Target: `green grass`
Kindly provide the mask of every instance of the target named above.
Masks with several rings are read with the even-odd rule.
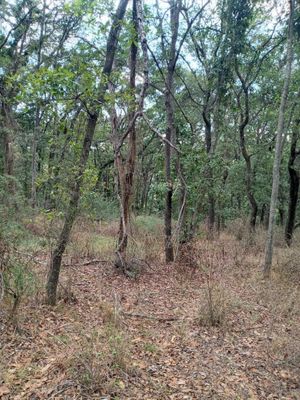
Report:
[[[134,224],[137,228],[149,233],[157,234],[157,233],[162,231],[163,223],[162,219],[156,216],[152,215],[140,215],[142,216],[137,216],[134,220]]]
[[[106,253],[110,251],[114,250],[114,246],[115,244],[116,238],[115,238],[111,236],[105,236],[93,234],[91,237],[91,245],[95,253],[100,253],[98,254]]]

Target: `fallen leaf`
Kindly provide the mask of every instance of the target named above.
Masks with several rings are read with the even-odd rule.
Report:
[[[1,385],[3,386],[0,386],[0,399],[3,395],[8,394],[10,393],[10,389],[5,385]]]

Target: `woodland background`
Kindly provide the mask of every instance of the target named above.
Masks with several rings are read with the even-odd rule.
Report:
[[[299,399],[299,225],[300,134],[299,1],[228,0],[204,1],[189,0],[145,1],[67,1],[3,0],[0,4],[0,100],[1,104],[0,193],[0,334],[0,397],[11,399],[45,398],[174,399]]]

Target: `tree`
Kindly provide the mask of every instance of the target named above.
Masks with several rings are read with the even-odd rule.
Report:
[[[288,246],[290,246],[292,242],[293,234],[295,227],[296,214],[298,199],[299,191],[300,175],[299,160],[300,152],[297,147],[300,134],[300,120],[297,115],[295,119],[292,134],[290,148],[290,152],[288,164],[289,179],[290,183],[289,198],[288,213],[287,220],[285,228],[285,239]]]
[[[278,195],[280,176],[280,167],[282,155],[282,151],[284,140],[284,131],[285,115],[287,104],[292,70],[293,54],[293,28],[294,6],[294,0],[289,0],[289,20],[288,27],[287,50],[287,59],[283,86],[281,96],[281,100],[278,117],[278,121],[276,137],[275,155],[274,158],[272,184],[272,191],[270,203],[269,220],[268,233],[266,243],[264,269],[263,267],[264,277],[269,279],[272,264],[273,250],[273,236],[274,232],[275,218]]]
[[[126,132],[121,132],[121,138],[118,133],[121,124],[118,120],[116,106],[112,107],[111,115],[112,137],[114,148],[114,159],[116,168],[118,175],[118,186],[120,205],[120,219],[118,243],[116,252],[117,258],[115,263],[117,267],[121,267],[124,272],[128,272],[130,266],[127,257],[127,252],[128,240],[131,229],[130,223],[131,219],[131,213],[134,184],[134,179],[137,153],[136,146],[136,123],[138,118],[142,116],[144,105],[144,101],[148,85],[148,65],[147,42],[144,30],[142,5],[140,0],[134,0],[132,10],[133,36],[131,40],[130,53],[130,64],[129,83],[128,87],[129,91],[129,99],[127,107],[128,120]],[[140,93],[138,103],[136,99],[136,74],[138,47],[137,43],[140,36],[143,55],[143,82]],[[128,139],[127,154],[123,156],[121,150],[126,139]]]
[[[124,17],[128,2],[128,0],[121,0],[114,16],[108,37],[105,58],[97,100],[92,103],[92,107],[89,109],[86,122],[85,133],[82,145],[80,159],[77,173],[74,180],[70,198],[69,206],[66,214],[64,224],[55,248],[51,257],[50,266],[47,283],[47,303],[53,306],[56,302],[56,296],[59,277],[63,253],[69,240],[71,230],[75,220],[77,212],[80,196],[80,191],[83,179],[83,176],[88,159],[91,146],[99,114],[99,105],[103,105],[105,101],[105,96],[108,86],[108,82],[112,69],[120,32],[122,24],[121,23]]]
[[[11,16],[10,25],[7,34],[0,35],[0,46],[2,63],[3,67],[0,76],[1,122],[1,134],[3,142],[4,154],[4,173],[8,178],[8,191],[13,195],[15,191],[14,170],[14,135],[17,128],[17,123],[13,111],[13,107],[16,101],[15,97],[18,90],[17,74],[21,67],[27,64],[30,52],[30,45],[27,39],[30,29],[35,19],[36,11],[36,5],[30,1],[24,0],[12,5],[8,5],[10,9],[8,12]]]

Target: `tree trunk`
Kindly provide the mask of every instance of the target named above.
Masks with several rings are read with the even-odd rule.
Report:
[[[175,143],[176,129],[174,111],[174,102],[173,98],[174,92],[174,76],[177,58],[176,51],[176,45],[178,36],[179,22],[179,16],[181,8],[181,0],[170,0],[170,14],[171,36],[171,41],[169,49],[169,56],[167,68],[167,74],[165,82],[165,106],[167,123],[165,149],[165,171],[166,183],[165,208],[165,257],[166,263],[174,261],[174,253],[172,233],[172,210],[173,184],[171,171],[172,151],[171,144]]]
[[[173,85],[173,76],[171,70],[169,73],[168,88],[166,92],[165,100],[165,104],[167,115],[167,123],[166,138],[168,142],[165,145],[165,172],[167,188],[166,190],[165,205],[165,259],[167,263],[174,261],[174,255],[172,235],[172,207],[173,185],[171,173],[171,147],[169,143],[173,143],[175,131],[174,120],[174,113],[171,94],[170,90]]]
[[[134,185],[134,179],[136,160],[136,120],[142,113],[144,106],[144,100],[148,86],[148,66],[147,43],[143,25],[143,12],[141,0],[133,0],[132,13],[132,18],[135,36],[140,38],[143,55],[143,73],[144,79],[138,102],[136,96],[136,69],[138,48],[135,40],[132,41],[130,55],[130,69],[129,86],[131,93],[131,101],[128,105],[128,125],[126,131],[119,140],[118,136],[118,131],[116,110],[113,106],[112,126],[115,143],[115,163],[118,173],[119,194],[121,211],[120,220],[118,244],[116,252],[117,258],[114,265],[122,268],[124,272],[128,273],[127,268],[130,267],[127,258],[127,250],[129,234],[131,233],[131,228],[130,224],[132,208],[132,201]],[[122,159],[121,148],[126,138],[128,138],[128,148],[125,160]]]
[[[264,223],[266,211],[266,204],[263,204],[261,208],[260,217],[260,224],[262,225]]]
[[[32,208],[36,207],[37,198],[36,187],[37,165],[37,142],[39,138],[40,128],[41,117],[40,112],[40,107],[37,105],[34,124],[34,128],[32,146],[32,174],[31,197],[31,204]],[[46,5],[46,0],[43,0],[43,11],[40,28],[39,45],[37,55],[37,61],[36,70],[39,70],[42,63],[42,48],[44,40],[45,19]]]
[[[207,111],[208,105],[206,105],[202,113],[203,118],[205,126],[205,142],[206,152],[208,156],[208,160],[206,173],[208,181],[208,206],[207,221],[208,237],[211,238],[213,237],[213,233],[215,226],[215,200],[213,180],[213,172],[211,164],[211,160],[213,155],[212,138],[212,129],[210,113]]]
[[[265,278],[269,278],[272,264],[273,250],[273,236],[274,230],[276,209],[278,196],[280,176],[280,167],[282,155],[282,148],[284,136],[284,125],[285,113],[287,105],[289,88],[291,78],[293,55],[293,18],[294,0],[289,0],[290,9],[289,22],[289,27],[287,49],[287,61],[283,87],[281,96],[281,100],[278,119],[277,133],[276,138],[275,155],[273,167],[272,190],[270,203],[269,222],[265,253],[265,261],[263,271]]]
[[[253,173],[251,161],[251,157],[248,153],[245,141],[245,132],[246,128],[249,123],[249,85],[247,85],[245,80],[241,74],[238,67],[237,63],[236,61],[235,69],[238,77],[241,83],[241,93],[237,95],[237,100],[240,110],[239,136],[240,142],[240,146],[241,152],[245,161],[246,166],[246,170],[245,183],[247,196],[250,208],[250,219],[249,221],[250,233],[253,233],[255,231],[258,208],[256,200],[254,196],[253,189]],[[244,105],[242,106],[240,95],[243,94],[244,100]]]
[[[15,184],[13,179],[14,175],[14,160],[13,141],[12,137],[13,123],[10,107],[3,101],[1,107],[1,112],[3,135],[4,159],[4,167],[3,169],[4,173],[8,178],[7,186],[7,190],[9,194],[14,195],[15,193]]]
[[[130,223],[131,215],[131,207],[133,191],[136,156],[136,130],[135,126],[136,100],[135,96],[136,88],[136,73],[137,53],[138,49],[135,41],[133,41],[131,45],[130,58],[130,70],[129,85],[132,95],[132,104],[129,104],[130,111],[128,115],[130,127],[130,131],[128,135],[128,154],[125,162],[123,163],[120,148],[115,161],[118,173],[120,192],[120,206],[121,210],[119,231],[119,235],[117,251],[117,260],[116,265],[126,266],[127,260],[127,251],[128,239],[131,229]],[[134,0],[132,8],[132,17],[135,34],[138,35],[137,7],[136,0]]]
[[[40,111],[38,107],[36,111],[36,112],[34,129],[32,143],[32,163],[31,168],[32,166],[31,187],[31,204],[32,208],[35,208],[37,199],[36,198],[36,188],[37,166],[37,143],[39,135],[40,125]]]
[[[79,169],[75,177],[71,193],[69,206],[65,218],[64,224],[56,246],[51,257],[47,285],[47,303],[54,306],[56,302],[56,296],[62,258],[70,237],[70,233],[74,223],[77,213],[78,206],[80,198],[80,190],[83,178],[83,175],[88,158],[92,139],[94,134],[98,115],[96,114],[89,116],[80,159]]]
[[[290,182],[289,199],[289,203],[287,220],[285,230],[285,239],[288,246],[290,246],[292,242],[293,235],[295,223],[297,204],[298,200],[299,188],[299,183],[300,179],[299,168],[295,168],[295,160],[299,155],[299,151],[297,151],[297,142],[299,137],[299,133],[300,119],[297,119],[293,130],[291,143],[290,154],[288,165],[289,178]]]
[[[98,117],[98,108],[92,113],[90,112],[88,116],[85,134],[83,142],[78,171],[76,173],[71,193],[69,207],[65,218],[64,225],[55,248],[51,257],[50,266],[47,284],[47,300],[48,304],[53,305],[56,303],[57,289],[61,265],[62,257],[69,239],[71,230],[77,214],[78,205],[80,197],[80,192],[83,176],[88,159],[92,140],[93,138]],[[100,86],[97,104],[103,104],[105,101],[105,95],[108,85],[108,78],[111,72],[121,27],[121,22],[125,14],[128,0],[120,0],[117,10],[112,23],[107,42],[107,46],[103,73],[104,79]]]

